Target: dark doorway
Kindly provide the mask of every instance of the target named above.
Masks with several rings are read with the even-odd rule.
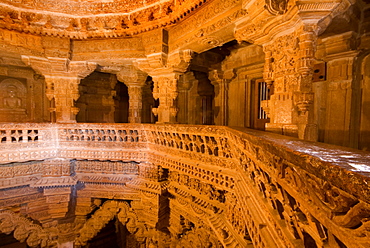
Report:
[[[251,125],[252,129],[265,130],[265,124],[270,122],[270,120],[267,116],[266,112],[263,110],[262,105],[262,101],[270,99],[269,98],[270,91],[268,88],[266,83],[262,79],[258,79],[258,80],[253,81],[251,85],[252,86],[251,93],[252,91],[251,104],[251,116],[252,114],[251,123],[252,121]]]

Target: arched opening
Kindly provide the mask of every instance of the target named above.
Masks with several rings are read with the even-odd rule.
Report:
[[[112,74],[98,72],[94,72],[87,77],[81,80],[79,87],[80,96],[76,103],[76,107],[80,109],[76,117],[77,122],[100,123],[127,122],[127,118],[125,119],[124,111],[128,109],[128,103],[125,106],[125,102],[128,102],[127,88],[125,92],[124,86],[118,86],[116,76]],[[120,119],[115,118],[119,114]]]

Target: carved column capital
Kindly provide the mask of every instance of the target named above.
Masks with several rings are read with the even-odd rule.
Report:
[[[233,80],[236,76],[237,76],[234,69],[228,70],[222,70],[217,69],[209,71],[208,77],[212,84],[215,86],[218,84],[226,84]]]
[[[194,52],[191,50],[178,50],[180,51],[171,52],[173,53],[169,54],[167,63],[167,67],[172,69],[173,72],[183,73],[186,72],[187,69],[194,55]]]
[[[178,95],[178,81],[181,75],[186,72],[194,53],[190,50],[177,50],[167,55],[162,53],[147,55],[147,59],[142,59],[136,60],[136,65],[139,69],[149,74],[152,78],[154,83],[153,96],[155,99],[159,99],[159,107],[153,109],[153,113],[158,117],[158,123],[175,123],[177,118],[178,109],[176,100]]]
[[[55,107],[51,108],[51,111],[56,111],[56,121],[61,123],[76,122],[76,116],[79,110],[79,109],[74,106],[74,103],[80,96],[78,88],[80,81],[91,73],[96,69],[97,65],[96,63],[81,61],[71,61],[66,58],[58,58],[50,57],[46,58],[29,56],[22,56],[22,60],[28,65],[32,67],[37,73],[41,74],[45,77],[46,89],[46,96],[51,101],[55,98]]]
[[[46,58],[30,56],[22,56],[22,59],[25,64],[30,66],[37,72],[45,76],[75,77],[80,79],[84,78],[93,72],[96,68],[97,64],[93,62],[81,61],[71,61],[66,58],[62,58],[50,57]]]
[[[180,73],[184,73],[187,69],[190,64],[190,62],[194,55],[194,52],[191,50],[178,50],[172,52],[168,54],[159,53],[147,55],[147,58],[143,59],[137,59],[135,62],[135,66],[141,70],[145,72],[152,77],[158,75],[165,73],[174,73],[172,72]]]
[[[116,74],[119,81],[124,83],[127,86],[140,86],[140,87],[144,85],[148,76],[146,73],[138,69],[137,69],[133,66],[129,66],[125,67]]]
[[[277,0],[264,0],[265,4],[255,5],[253,1],[248,1],[244,0],[242,6],[249,14],[238,22],[235,29],[235,38],[239,41],[245,41],[256,44],[263,45],[275,39],[278,35],[287,30],[292,28],[292,23],[297,23],[294,27],[295,31],[299,29],[301,25],[315,25],[314,29],[317,34],[323,33],[335,17],[339,15],[343,16],[349,19],[350,15],[349,10],[351,6],[355,4],[356,0],[333,0],[317,1],[305,0],[299,1]]]
[[[211,84],[215,85],[220,83],[223,79],[223,73],[218,70],[211,70],[210,72],[209,70],[208,77],[211,82]]]
[[[197,79],[195,77],[193,72],[188,72],[184,74],[183,75],[178,82],[178,87],[179,91],[188,91],[193,86],[193,82],[197,81]]]

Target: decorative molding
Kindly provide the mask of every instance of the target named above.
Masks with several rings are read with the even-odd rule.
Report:
[[[358,166],[369,168],[370,155],[365,152],[349,150],[345,148],[309,143],[309,150],[305,141],[264,132],[244,130],[240,131],[226,127],[209,126],[107,124],[34,124],[32,128],[40,134],[50,132],[37,142],[27,142],[25,147],[21,140],[14,140],[18,146],[15,152],[22,153],[29,149],[41,147],[56,140],[59,145],[54,148],[60,159],[52,159],[43,166],[43,161],[7,164],[3,161],[4,176],[0,181],[6,190],[18,186],[21,179],[28,179],[22,183],[26,187],[34,182],[41,182],[37,187],[43,188],[43,196],[36,193],[24,198],[26,191],[13,200],[14,205],[22,198],[49,204],[49,215],[62,219],[67,211],[71,186],[75,185],[79,214],[87,214],[99,206],[99,199],[111,199],[101,206],[102,211],[95,211],[96,216],[82,223],[75,223],[77,229],[63,238],[64,242],[78,233],[82,234],[79,242],[84,243],[96,234],[104,224],[125,208],[120,219],[143,242],[158,242],[143,224],[153,228],[164,219],[169,218],[171,225],[168,230],[174,235],[182,234],[182,242],[187,242],[185,236],[193,230],[204,228],[210,237],[216,237],[223,246],[245,246],[252,243],[257,246],[272,247],[292,247],[303,240],[305,235],[310,235],[317,244],[335,242],[329,236],[334,236],[348,247],[367,247],[369,234],[367,229],[370,204],[369,180],[365,172],[358,171]],[[45,216],[40,215],[42,209],[35,205],[29,213],[47,224]],[[1,124],[0,128],[22,130],[28,128],[28,124],[20,125]],[[138,148],[137,143],[145,144],[141,157],[127,156]],[[107,203],[114,199],[131,200],[130,209],[117,203]],[[10,167],[19,174],[12,176],[19,181],[10,182],[5,175]],[[13,143],[0,143],[2,153],[8,153]],[[7,196],[7,200],[0,203],[7,209],[12,199]],[[74,181],[67,185],[62,181],[72,179],[67,173],[73,173]],[[102,161],[87,161],[97,157]],[[132,176],[133,180],[123,180]],[[189,211],[179,211],[185,208]]]

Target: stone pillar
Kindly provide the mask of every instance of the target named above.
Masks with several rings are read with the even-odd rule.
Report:
[[[104,114],[103,119],[104,117],[104,122],[109,123],[114,123],[115,121],[115,102],[114,98],[116,95],[115,85],[117,84],[117,80],[115,76],[112,73],[110,76],[109,83],[109,87],[110,87],[109,91],[109,95],[105,97],[103,97],[103,106],[106,106],[110,108],[109,112]]]
[[[192,111],[189,109],[196,107],[195,105],[195,101],[192,101],[192,99],[190,99],[190,90],[193,86],[193,82],[196,81],[196,80],[192,72],[188,72],[183,75],[180,80],[178,86],[179,94],[177,103],[179,108],[178,117],[178,122],[184,124],[196,124],[191,122],[192,116],[191,117]],[[197,82],[194,83],[197,84]]]
[[[81,61],[71,61],[65,58],[47,58],[22,56],[22,59],[26,64],[31,66],[37,73],[41,74],[45,77],[46,89],[46,96],[51,102],[54,98],[55,103],[55,107],[50,110],[55,111],[56,117],[56,122],[61,123],[76,123],[76,116],[79,110],[75,105],[75,101],[80,97],[78,87],[80,80],[94,71],[96,67],[96,63]]]
[[[143,87],[145,84],[148,75],[140,71],[131,66],[123,69],[117,75],[118,80],[124,83],[128,87],[129,103],[129,118],[128,116],[129,123],[142,123],[142,111],[143,91]]]
[[[215,105],[214,111],[215,117],[215,125],[221,125],[228,126],[228,86],[230,82],[235,76],[233,70],[222,72],[219,70],[214,70],[209,72],[209,78],[213,86],[214,84],[215,98],[214,97]]]
[[[177,115],[178,111],[177,104],[176,100],[178,95],[178,82],[180,75],[179,73],[170,73],[166,74],[161,72],[161,76],[152,76],[154,82],[153,95],[154,99],[159,99],[159,104],[158,108],[153,108],[153,114],[159,117],[157,123],[177,123]]]
[[[290,34],[276,38],[272,43],[263,47],[266,54],[264,72],[264,78],[267,84],[273,92],[270,99],[262,102],[263,107],[270,119],[270,123],[266,123],[266,130],[313,141],[317,140],[317,126],[314,119],[313,102],[314,97],[312,87],[313,63],[316,44],[316,35],[313,31],[313,28],[307,25],[296,31]]]
[[[312,27],[308,25],[303,27],[299,36],[300,43],[299,44],[299,50],[300,52],[299,57],[298,70],[299,74],[298,89],[294,94],[295,103],[294,103],[298,111],[297,121],[298,131],[298,138],[313,141],[318,141],[318,128],[314,118],[314,111],[313,107],[314,99],[314,95],[312,85],[313,69],[314,59],[316,48],[316,42],[317,36]]]
[[[128,118],[130,123],[141,123],[142,111],[142,86],[144,85],[128,85],[129,103],[129,116]]]
[[[178,110],[177,106],[178,88],[178,81],[181,75],[186,72],[194,53],[190,50],[184,50],[182,51],[175,51],[168,55],[163,53],[147,55],[147,58],[136,61],[138,67],[142,70],[146,72],[151,76],[154,83],[153,94],[154,99],[159,100],[159,104],[158,108],[153,108],[153,114],[159,117],[157,123],[177,123],[177,116]]]

